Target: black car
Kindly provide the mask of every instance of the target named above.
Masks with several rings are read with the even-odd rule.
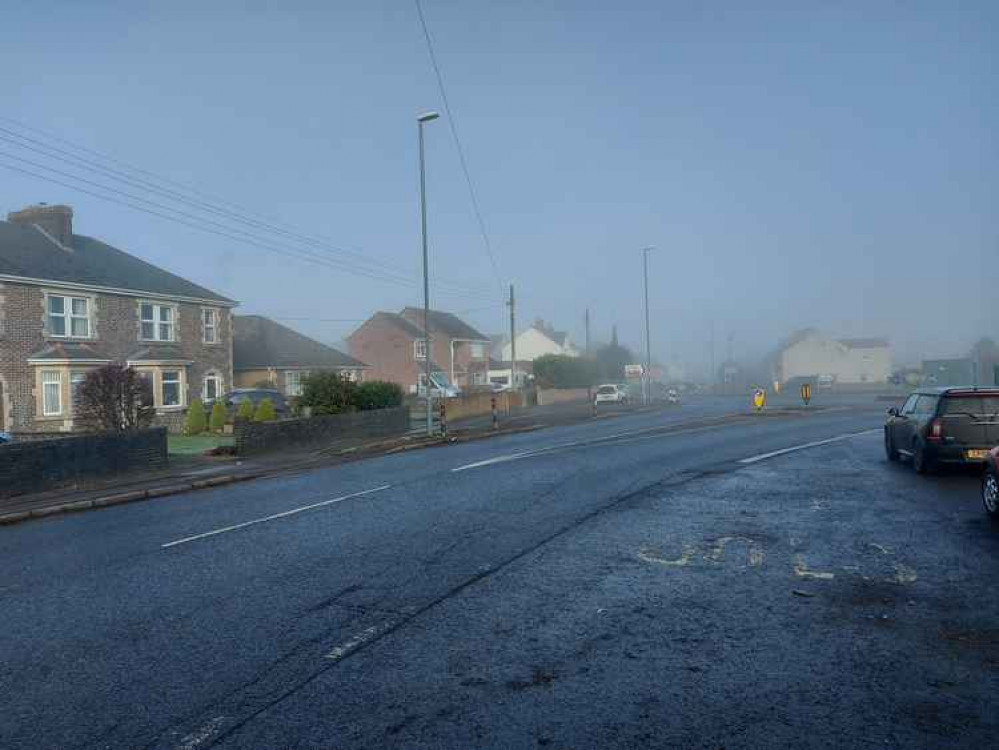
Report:
[[[921,389],[912,393],[900,409],[891,408],[884,430],[885,451],[889,460],[896,461],[902,456],[909,457],[917,473],[923,473],[937,464],[980,464],[985,462],[990,449],[999,442],[999,388],[946,387]]]
[[[255,410],[259,403],[265,399],[270,399],[273,404],[278,417],[286,416],[289,410],[287,402],[282,394],[278,390],[258,388],[248,388],[244,389],[236,389],[227,394],[224,402],[228,411],[235,413],[244,401],[251,401]]]

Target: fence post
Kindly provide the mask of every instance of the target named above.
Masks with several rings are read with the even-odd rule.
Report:
[[[492,428],[494,430],[498,429],[498,419],[497,410],[496,395],[492,393],[491,398],[491,406]]]

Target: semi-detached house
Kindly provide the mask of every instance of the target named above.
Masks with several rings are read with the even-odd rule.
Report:
[[[74,387],[81,382],[87,371],[113,361],[133,366],[151,383],[158,423],[179,430],[187,405],[195,398],[210,400],[221,396],[233,383],[231,309],[238,303],[98,240],[73,233],[73,211],[69,206],[40,205],[13,212],[0,225],[0,429],[16,432],[53,432],[74,430]]]

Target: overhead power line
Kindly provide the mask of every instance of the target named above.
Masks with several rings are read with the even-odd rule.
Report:
[[[360,267],[369,273],[358,273],[369,278],[385,280],[389,276],[411,285],[419,285],[415,277],[405,277],[387,262],[375,260],[360,252],[342,248],[311,236],[284,227],[291,226],[254,217],[253,213],[243,209],[235,211],[197,199],[193,199],[176,190],[160,186],[153,182],[107,166],[31,137],[0,126],[0,140],[12,145],[88,172],[96,172],[105,177],[184,205],[224,220],[252,228],[256,232],[270,233],[280,236],[284,242],[291,241],[307,246],[309,250],[294,248],[296,252],[316,256],[318,251],[340,261],[340,270],[357,273]],[[11,154],[5,155],[31,165],[147,203],[229,231],[245,234],[243,229],[178,210],[172,207],[87,180]],[[20,128],[69,145],[136,172],[149,175],[161,182],[177,185],[201,196],[205,194],[102,153],[51,134],[31,128],[6,117],[0,117],[1,121],[13,123]],[[437,285],[474,293],[480,296],[486,293],[484,289],[470,287],[438,278]],[[213,196],[208,196],[217,203],[236,205]],[[251,244],[261,244],[255,233]]]
[[[471,177],[461,140],[459,136],[456,123],[445,88],[441,71],[435,52],[431,36],[425,19],[420,0],[414,0],[431,61],[435,74],[447,118],[448,125],[454,141],[474,212],[483,241],[485,250],[491,265],[493,274],[501,291],[505,294],[504,285],[500,275],[475,189]]]
[[[123,206],[179,224],[257,247],[282,256],[311,263],[323,267],[338,270],[372,279],[411,286],[418,285],[415,280],[389,276],[362,268],[351,268],[327,258],[295,248],[289,248],[262,242],[242,231],[218,225],[223,228],[215,228],[208,225],[214,223],[197,216],[188,221],[190,215],[165,207],[176,215],[155,209],[163,205],[85,179],[70,175],[71,177],[112,194],[108,195],[89,188],[0,161],[0,167],[78,191],[108,202]],[[441,291],[442,295],[483,299],[480,295],[457,291]],[[49,167],[41,166],[45,170],[58,174],[68,174]],[[35,164],[27,160],[13,156],[20,161]],[[130,200],[119,199],[114,195],[121,195]],[[11,157],[11,155],[0,152],[0,156]],[[147,205],[140,205],[134,201],[138,201]]]

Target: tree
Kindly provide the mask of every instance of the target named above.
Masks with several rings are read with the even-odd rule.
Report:
[[[353,409],[356,384],[334,372],[316,372],[306,377],[303,381],[303,390],[299,402],[299,408],[309,407],[313,416],[336,414],[342,413]]]
[[[356,385],[353,392],[353,403],[360,410],[370,410],[396,407],[402,404],[404,396],[403,390],[398,384],[384,381],[370,381]]]
[[[636,362],[635,355],[627,347],[620,345],[617,341],[617,335],[615,326],[612,342],[597,349],[595,357],[597,362],[598,373],[600,378],[611,382],[623,380],[625,366]]]
[[[254,417],[254,404],[250,399],[246,399],[241,401],[238,408],[236,416],[237,419],[248,420],[252,420]]]
[[[149,425],[155,415],[151,385],[135,369],[119,363],[112,363],[88,372],[78,390],[76,405],[79,421],[91,429],[118,432],[140,429]]]
[[[257,422],[265,422],[275,420],[277,416],[273,401],[269,398],[264,398],[257,405],[253,418]]]
[[[186,435],[200,435],[206,430],[206,420],[205,409],[203,403],[200,399],[194,399],[191,403],[186,414],[185,431]]]
[[[591,359],[562,355],[542,355],[533,361],[533,371],[535,379],[539,386],[547,388],[585,388],[591,386],[596,378],[595,362]]]
[[[220,432],[223,430],[227,420],[226,408],[221,401],[216,401],[212,406],[210,424],[211,430],[215,432]]]

